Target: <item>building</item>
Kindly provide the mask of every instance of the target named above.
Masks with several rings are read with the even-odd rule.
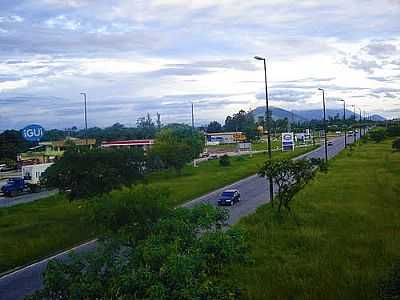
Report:
[[[232,144],[245,141],[246,140],[246,136],[241,132],[223,132],[219,133],[206,133],[206,144],[209,145],[228,144]]]
[[[80,146],[89,146],[90,149],[94,147],[96,143],[96,139],[90,139],[92,138],[85,139],[81,139],[69,137],[68,136],[65,140],[57,141],[39,142],[39,146],[45,146],[46,150],[49,151],[63,152],[69,144],[73,144],[79,147]]]
[[[125,140],[109,141],[105,141],[101,143],[101,147],[104,148],[141,148],[145,151],[146,151],[154,144],[154,140],[152,139],[144,139],[142,140]]]
[[[88,145],[91,149],[96,143],[96,139],[87,139],[87,145],[86,143],[86,139],[79,139],[70,137],[61,141],[57,141],[39,142],[39,145],[31,148],[27,151],[23,153],[17,154],[17,164],[20,168],[25,165],[30,165],[48,163],[54,162],[58,158],[62,156],[68,144],[74,144],[79,147]]]

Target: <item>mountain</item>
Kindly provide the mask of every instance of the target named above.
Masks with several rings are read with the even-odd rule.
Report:
[[[272,119],[282,119],[286,118],[293,122],[301,122],[315,120],[323,119],[323,113],[322,109],[306,110],[297,110],[289,111],[281,108],[273,107],[269,107],[272,112]],[[326,109],[326,118],[332,117],[333,118],[337,116],[340,118],[343,118],[343,109]],[[265,116],[265,106],[255,108],[252,112],[256,120],[260,116]],[[375,114],[370,117],[375,121],[383,121],[386,119],[379,115]],[[346,118],[349,118],[353,116],[353,112],[349,110],[346,110]],[[360,115],[356,113],[357,120],[359,119]]]
[[[272,112],[272,118],[275,119],[282,119],[286,118],[291,121],[298,122],[302,122],[307,121],[307,119],[295,113],[293,113],[284,109],[279,108],[275,107],[269,107]],[[258,117],[264,117],[265,115],[265,107],[258,107],[250,112],[254,113],[253,114],[256,121]]]
[[[387,120],[383,117],[379,115],[375,114],[371,116],[371,119],[374,121],[384,121]]]

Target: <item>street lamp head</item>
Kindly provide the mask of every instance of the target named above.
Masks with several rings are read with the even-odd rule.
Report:
[[[336,101],[345,102],[345,100],[341,99],[339,99]]]
[[[259,60],[265,60],[265,58],[258,56],[254,56],[254,59]]]
[[[321,88],[317,88],[319,89],[318,90],[323,91],[325,90]]]

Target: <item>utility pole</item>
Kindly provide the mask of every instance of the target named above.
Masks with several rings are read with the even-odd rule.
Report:
[[[317,89],[322,91],[323,104],[323,108],[324,124],[324,135],[325,153],[325,161],[328,162],[328,157],[327,140],[327,132],[326,115],[325,98],[325,90],[321,88]]]
[[[88,141],[87,128],[87,97],[86,93],[83,92],[79,94],[83,95],[84,99],[84,111],[85,127],[85,140],[86,146],[88,145]]]
[[[267,127],[267,138],[268,146],[267,144],[268,150],[268,156],[269,160],[272,160],[271,140],[270,135],[271,128],[270,127],[270,119],[271,117],[269,109],[269,101],[268,90],[267,77],[266,62],[266,58],[255,56],[254,59],[263,61],[264,67],[265,90],[265,96],[266,106],[265,115]],[[274,196],[273,187],[273,178],[269,177],[269,186],[270,198],[272,206],[273,206],[273,200]]]

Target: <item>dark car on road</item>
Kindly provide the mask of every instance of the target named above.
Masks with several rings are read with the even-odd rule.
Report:
[[[231,190],[225,190],[225,191],[221,193],[220,197],[218,199],[218,205],[228,205],[233,206],[234,204],[235,203],[240,201],[240,194],[238,190],[233,189]]]

